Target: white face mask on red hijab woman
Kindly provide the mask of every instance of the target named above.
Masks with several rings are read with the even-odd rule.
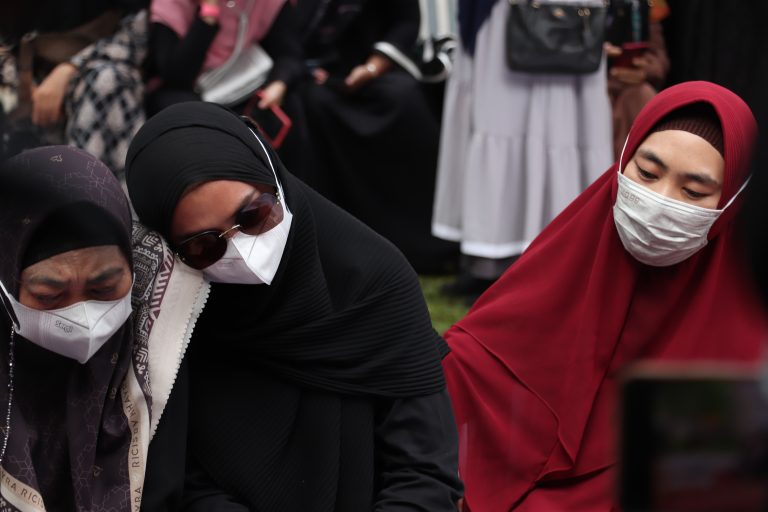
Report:
[[[723,207],[717,208],[722,192],[724,173],[724,150],[722,128],[714,110],[709,104],[697,103],[675,111],[659,122],[632,155],[622,154],[617,175],[618,191],[613,211],[615,224],[624,248],[637,260],[651,266],[670,266],[685,260],[708,244],[707,236],[711,227],[724,211],[737,199],[748,183],[748,178]]]

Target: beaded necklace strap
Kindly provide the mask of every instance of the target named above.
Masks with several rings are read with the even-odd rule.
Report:
[[[5,427],[3,430],[3,436],[2,447],[0,450],[0,464],[1,466],[5,456],[9,437],[11,425],[11,414],[14,389],[14,357],[15,331],[14,327],[11,327],[11,335],[9,345],[9,357],[8,364],[9,368],[8,391],[8,402],[5,423]]]

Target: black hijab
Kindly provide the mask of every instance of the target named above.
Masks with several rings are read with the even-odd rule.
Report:
[[[3,492],[10,510],[30,510],[44,504],[48,510],[130,510],[139,488],[131,485],[130,478],[137,477],[136,485],[140,487],[144,469],[143,460],[136,468],[138,473],[130,471],[129,453],[141,429],[132,427],[125,407],[124,383],[133,371],[133,338],[130,320],[84,365],[41,348],[15,335],[15,381],[10,433],[3,465],[6,475],[2,478]],[[118,244],[131,264],[131,218],[127,200],[119,183],[107,167],[89,154],[70,146],[50,146],[27,151],[6,162],[0,171],[0,278],[10,293],[18,298],[20,273],[24,267],[57,254],[79,248],[109,244]],[[8,356],[11,324],[4,309],[0,308],[0,406],[4,421],[8,395]],[[131,406],[147,410],[148,397],[142,396]],[[136,374],[136,385],[145,378]]]
[[[432,328],[415,273],[394,246],[289,174],[271,148],[264,150],[252,131],[235,115],[218,105],[195,102],[174,105],[149,120],[136,136],[127,154],[126,173],[130,196],[141,221],[168,238],[171,215],[184,190],[193,184],[218,179],[231,179],[260,184],[275,184],[269,158],[284,189],[286,203],[294,216],[288,240],[277,274],[270,286],[213,284],[210,298],[196,326],[191,345],[191,371],[190,424],[193,456],[218,485],[247,502],[253,510],[363,510],[371,504],[374,462],[366,448],[371,448],[377,403],[388,400],[432,394],[445,388],[440,361],[446,346]]]

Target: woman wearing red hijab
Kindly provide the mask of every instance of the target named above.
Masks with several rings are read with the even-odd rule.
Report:
[[[748,106],[732,92],[708,82],[689,82],[667,89],[653,99],[635,120],[619,163],[615,164],[547,227],[515,265],[480,298],[468,315],[445,335],[453,352],[443,361],[457,419],[461,441],[460,472],[466,484],[466,502],[473,512],[607,511],[614,509],[613,468],[616,462],[614,416],[617,375],[628,363],[641,359],[753,361],[759,357],[768,324],[742,264],[742,246],[734,221],[746,183],[756,124]]]

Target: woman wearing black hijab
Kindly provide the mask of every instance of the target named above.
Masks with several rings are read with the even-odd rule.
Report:
[[[141,500],[151,415],[155,413],[147,363],[135,349],[131,317],[131,291],[135,261],[131,254],[131,216],[127,200],[118,181],[105,165],[81,150],[65,146],[50,146],[23,152],[0,168],[0,378],[0,462],[2,469],[0,508],[4,511],[83,510],[92,511],[130,511]]]
[[[454,511],[462,489],[457,477],[457,437],[440,365],[446,347],[431,325],[416,276],[395,247],[289,174],[274,153],[244,121],[222,107],[204,103],[184,103],[167,108],[148,121],[131,144],[126,165],[129,192],[140,221],[163,235],[180,259],[210,281],[210,295],[192,333],[188,354],[189,374],[186,505],[199,511],[226,503],[230,510],[345,512],[410,510]],[[169,461],[167,474],[185,470]]]

